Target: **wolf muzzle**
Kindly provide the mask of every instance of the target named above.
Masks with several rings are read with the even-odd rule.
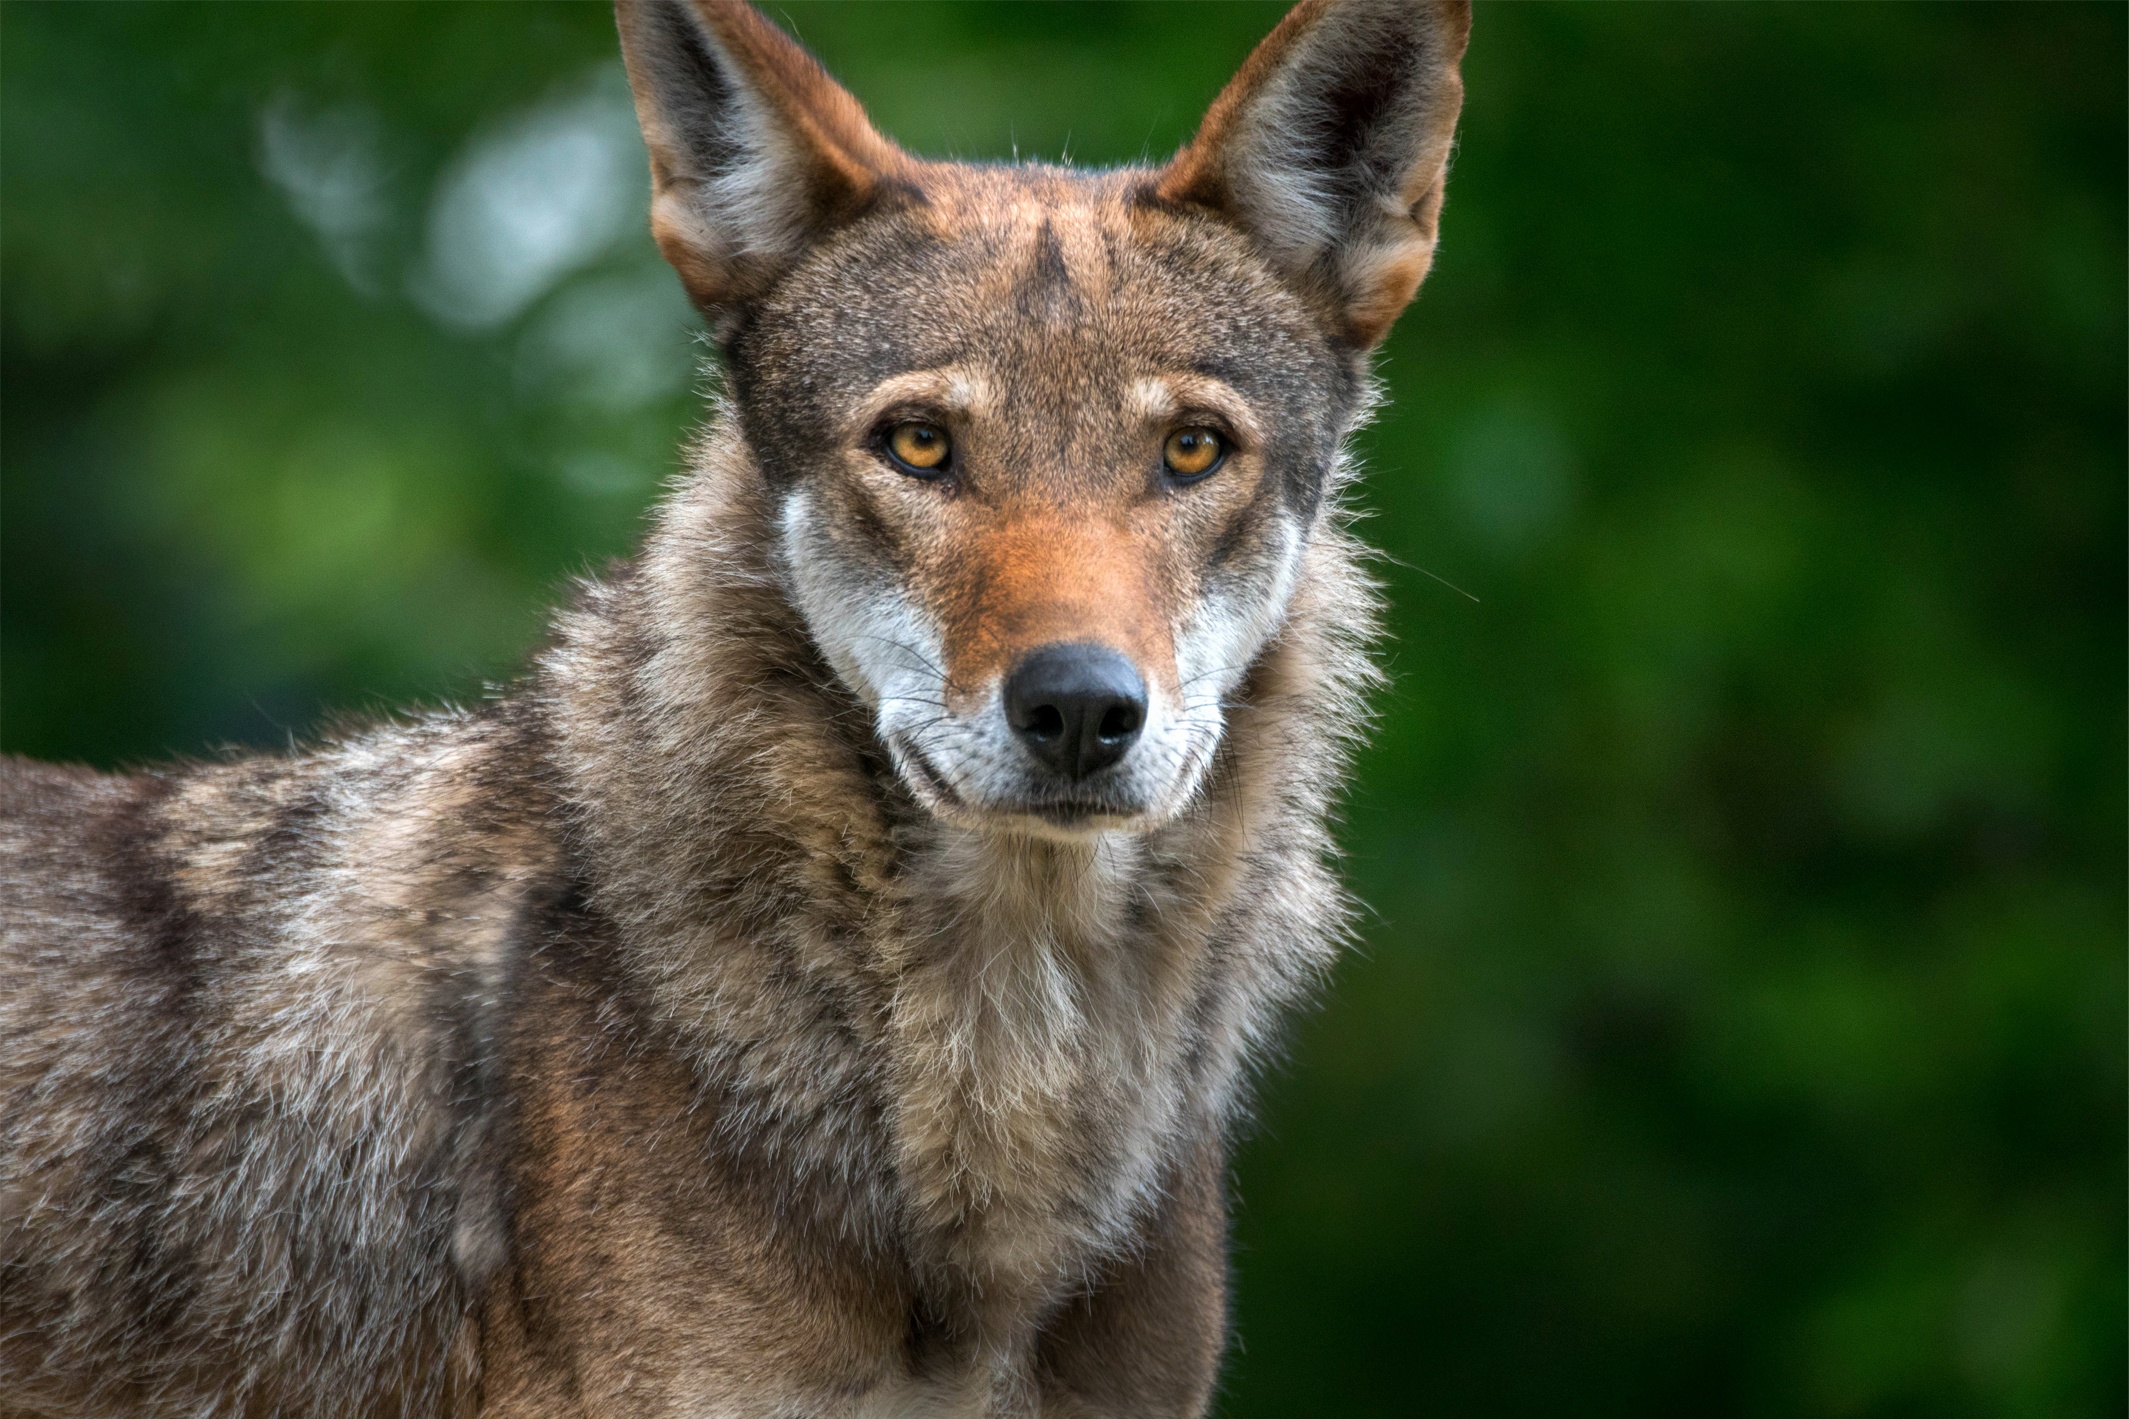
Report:
[[[1138,739],[1146,719],[1147,693],[1142,675],[1128,658],[1108,646],[1089,643],[1054,643],[1028,652],[1007,677],[1002,691],[1008,721],[1021,744],[1050,771],[1072,781],[1082,779],[1121,761]]]

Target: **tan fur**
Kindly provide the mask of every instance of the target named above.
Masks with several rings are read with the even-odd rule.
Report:
[[[728,392],[636,561],[582,587],[521,684],[493,704],[350,733],[298,754],[179,766],[127,779],[7,762],[0,782],[0,1413],[48,1415],[1202,1415],[1226,1340],[1225,1158],[1247,1077],[1349,929],[1327,823],[1370,686],[1374,595],[1342,512],[1343,440],[1370,407],[1365,350],[1416,268],[1369,214],[1321,215],[1334,253],[1305,272],[1245,200],[1189,177],[1271,160],[1234,136],[1259,89],[1305,100],[1322,55],[1402,45],[1366,146],[1327,133],[1289,185],[1365,193],[1389,151],[1427,242],[1447,143],[1462,11],[1390,0],[1303,5],[1166,172],[954,167],[903,157],[788,39],[739,4],[634,0],[620,21],[653,162],[658,238],[725,342]],[[1070,640],[1109,646],[1144,674],[1148,720],[1128,756],[1075,787],[1046,778],[1003,720],[1002,682],[1033,651]],[[879,430],[905,416],[950,428],[955,462],[920,479],[882,457]],[[1211,421],[1233,437],[1228,462],[1197,483],[1161,472],[1165,434]]]

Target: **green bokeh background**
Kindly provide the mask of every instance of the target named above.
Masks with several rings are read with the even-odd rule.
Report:
[[[1439,266],[1380,361],[1393,402],[1365,437],[1370,536],[1389,556],[1395,682],[1345,832],[1371,924],[1322,1011],[1301,1025],[1238,1164],[1237,1345],[1222,1412],[1247,1415],[2120,1415],[2124,1413],[2125,443],[2125,14],[2122,6],[1515,6],[1481,8]],[[472,694],[511,674],[567,575],[627,550],[701,403],[691,316],[642,231],[643,186],[606,11],[597,6],[7,6],[0,10],[0,455],[0,737],[17,753],[122,766],[224,743],[284,745],[335,714]],[[777,9],[902,142],[927,154],[1117,162],[1172,151],[1276,5],[785,4]]]

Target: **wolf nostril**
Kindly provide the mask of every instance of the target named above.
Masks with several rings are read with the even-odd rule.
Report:
[[[1087,644],[1054,644],[1030,652],[1008,675],[1003,690],[1008,722],[1034,757],[1053,771],[1068,778],[1081,778],[1120,761],[1136,740],[1144,724],[1147,702],[1144,681],[1130,660],[1109,647]]]
[[[1124,705],[1110,707],[1101,717],[1097,731],[1098,738],[1107,741],[1121,740],[1136,734],[1140,726],[1141,717],[1136,707]]]

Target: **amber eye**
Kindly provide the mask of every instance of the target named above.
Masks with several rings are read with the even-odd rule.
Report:
[[[1178,430],[1170,434],[1164,445],[1164,463],[1168,472],[1180,478],[1195,479],[1210,473],[1221,462],[1225,449],[1220,436],[1210,428],[1194,427]]]
[[[888,432],[887,447],[894,459],[909,470],[922,473],[936,472],[943,468],[952,447],[946,431],[932,424],[917,422],[905,422],[893,426]]]

